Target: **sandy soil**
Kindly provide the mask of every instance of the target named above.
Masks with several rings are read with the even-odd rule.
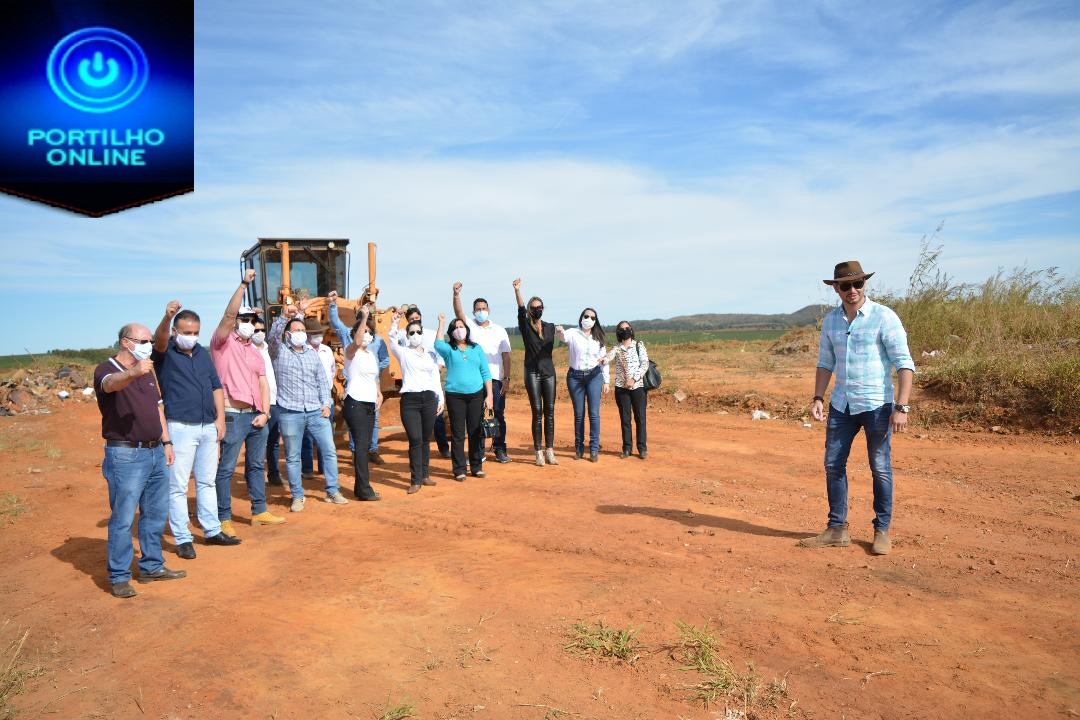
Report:
[[[189,571],[186,580],[137,586],[139,597],[120,601],[107,593],[104,554],[108,511],[95,406],[67,405],[50,415],[0,418],[0,557],[3,561],[0,603],[0,671],[11,660],[14,642],[30,629],[13,669],[36,673],[9,702],[20,718],[380,718],[389,707],[412,703],[419,718],[725,718],[728,707],[766,718],[1068,718],[1080,714],[1079,457],[1077,440],[916,429],[894,440],[896,499],[893,555],[870,556],[871,493],[863,445],[857,440],[851,470],[852,548],[811,551],[795,547],[796,539],[821,531],[827,514],[821,459],[824,429],[792,420],[750,421],[748,410],[715,411],[659,400],[650,413],[650,459],[621,459],[617,415],[611,401],[603,409],[604,451],[598,464],[572,460],[571,410],[561,398],[557,424],[561,465],[540,469],[529,464],[525,397],[515,393],[508,412],[514,464],[488,463],[488,478],[453,483],[447,461],[434,461],[435,486],[408,497],[404,435],[383,437],[388,464],[374,475],[384,501],[338,507],[311,501],[303,514],[289,514],[282,488],[271,489],[273,508],[289,516],[283,527],[251,527],[245,485],[236,477],[234,508],[243,545],[234,549],[197,545],[198,560],[181,561],[166,535],[166,562]],[[707,708],[688,698],[698,675],[679,669],[676,621],[711,626],[724,656],[739,672],[752,662],[763,681],[787,680],[775,707],[725,697]],[[616,628],[636,627],[641,646],[633,663],[579,656],[565,649],[573,622],[602,620]],[[711,386],[717,394],[746,389],[799,399],[806,394],[808,375],[782,369],[767,376],[733,373]],[[342,450],[345,487],[351,487],[351,457]],[[308,493],[321,501],[321,481],[308,481]],[[685,379],[700,392],[708,378]]]

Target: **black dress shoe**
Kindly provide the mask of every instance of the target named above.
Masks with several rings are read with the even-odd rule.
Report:
[[[500,450],[495,452],[495,457],[496,461],[500,463],[510,463],[512,459],[510,459],[505,451]]]
[[[358,500],[363,501],[377,501],[381,500],[381,496],[376,492],[372,491],[366,492],[355,492],[354,490],[354,494]]]
[[[625,459],[629,457],[630,457],[631,453],[629,450],[623,450],[620,455],[620,459]]]
[[[368,453],[369,464],[370,463],[377,465],[381,465],[385,464],[385,460],[381,458],[380,454],[376,451]]]
[[[177,552],[178,557],[189,560],[196,558],[196,552],[192,542],[186,542],[178,545]]]
[[[184,578],[187,574],[185,570],[171,570],[163,566],[153,573],[140,573],[137,578],[140,583],[145,583],[162,580],[168,580]]]
[[[648,455],[648,454],[647,450],[642,450],[640,451],[639,452],[639,456],[641,460],[643,460],[647,459]]]
[[[241,539],[237,537],[227,535],[223,532],[204,538],[205,545],[233,546],[241,544]]]
[[[439,449],[439,454],[442,458],[447,459],[451,458],[451,454],[449,450],[443,450]]]
[[[280,487],[284,485],[283,481],[279,475],[275,475],[267,477],[267,484],[273,486]]]
[[[471,473],[473,477],[479,478],[483,478],[487,475],[486,474],[483,470],[479,470]]]
[[[117,583],[112,585],[111,591],[114,596],[120,598],[129,598],[137,595],[135,589],[131,586],[130,582],[124,581],[126,582]]]

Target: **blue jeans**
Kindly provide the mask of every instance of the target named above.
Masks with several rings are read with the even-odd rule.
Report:
[[[600,437],[600,405],[603,383],[602,370],[599,366],[589,371],[568,370],[566,378],[568,390],[572,401],[574,413],[575,451],[580,454],[584,452],[584,421],[587,401],[590,428],[589,443],[589,454],[599,453]]]
[[[310,430],[304,433],[301,449],[301,472],[304,474],[312,474],[315,467],[314,446],[318,444]],[[330,415],[328,419],[332,428],[335,414],[335,407],[332,403],[330,406]],[[319,452],[318,463],[318,472],[323,473],[322,456]]]
[[[280,432],[277,406],[275,404],[270,407],[269,419],[267,423],[267,442],[265,459],[267,478],[280,479],[279,462],[279,448],[281,439]]]
[[[225,412],[226,428],[225,435],[220,445],[220,456],[216,480],[219,521],[232,520],[231,482],[241,447],[245,446],[245,479],[247,483],[253,516],[267,510],[265,487],[265,459],[267,430],[266,426],[256,428],[251,424],[258,413],[253,410],[237,413]]]
[[[326,487],[327,495],[339,493],[338,480],[338,469],[332,427],[328,419],[321,416],[321,410],[303,411],[291,410],[281,407],[279,411],[279,424],[285,445],[286,465],[286,473],[292,496],[295,499],[304,495],[301,477],[301,446],[305,432],[310,431],[317,444]]]
[[[852,415],[846,410],[840,411],[830,405],[828,415],[825,448],[825,469],[829,504],[828,527],[838,527],[847,523],[848,499],[848,485],[846,467],[852,443],[861,428],[865,433],[869,463],[873,479],[873,486],[875,518],[873,524],[876,530],[887,531],[891,521],[893,494],[893,484],[890,447],[892,404],[887,403],[877,409]]]
[[[493,408],[498,430],[496,435],[493,439],[492,445],[495,452],[506,452],[506,437],[505,404],[506,399],[502,392],[502,381],[493,379],[491,382],[493,396]],[[480,445],[482,458],[486,450],[486,439],[481,435]]]
[[[131,577],[131,565],[134,555],[131,531],[136,508],[140,514],[138,529],[140,556],[138,563],[140,573],[149,574],[158,571],[164,565],[161,543],[168,512],[169,477],[163,447],[159,446],[152,448],[105,447],[102,473],[107,482],[111,514],[108,526],[107,563],[109,582],[113,584],[129,581]]]
[[[220,534],[220,524],[217,510],[216,475],[218,464],[217,430],[214,424],[196,424],[168,421],[169,436],[173,443],[175,459],[170,469],[169,508],[169,522],[173,536],[177,544],[193,542],[189,524],[187,496],[190,475],[194,469],[196,485],[196,498],[197,516],[206,538]]]

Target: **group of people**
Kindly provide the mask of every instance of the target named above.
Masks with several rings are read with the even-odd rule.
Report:
[[[108,573],[115,596],[135,596],[130,580],[134,551],[130,536],[135,508],[139,508],[140,559],[138,581],[184,578],[185,571],[165,568],[160,540],[168,521],[180,559],[197,558],[189,520],[187,495],[192,474],[195,479],[196,514],[206,545],[235,546],[241,543],[232,522],[232,478],[242,449],[252,525],[278,525],[286,519],[269,511],[265,485],[289,485],[291,513],[304,511],[306,498],[302,482],[319,470],[325,482],[325,502],[339,506],[350,503],[340,488],[333,428],[333,386],[339,370],[334,352],[322,341],[328,328],[306,314],[310,299],[287,305],[268,329],[260,310],[241,305],[256,272],[248,269],[212,334],[209,350],[200,344],[201,317],[173,299],[153,332],[137,322],[123,326],[118,335],[119,352],[96,368],[95,382],[106,448],[102,469],[110,490]],[[392,353],[401,368],[400,415],[409,443],[410,495],[435,482],[430,476],[430,439],[450,461],[455,481],[484,476],[486,423],[497,463],[507,463],[505,400],[511,373],[509,333],[491,320],[488,301],[477,297],[468,317],[461,302],[461,282],[453,285],[453,321],[440,314],[436,331],[424,326],[418,307],[394,309],[387,343],[377,334],[374,315],[364,306],[351,328],[340,319],[336,291],[328,294],[328,319],[343,347],[344,396],[340,405],[353,453],[354,497],[364,502],[381,499],[371,484],[370,466],[385,463],[378,451],[379,416],[383,400],[382,377]],[[610,364],[615,366],[616,397],[623,420],[623,458],[632,455],[631,416],[637,425],[637,449],[642,460],[647,456],[643,377],[648,365],[647,351],[627,321],[617,325],[618,345],[608,350],[594,309],[582,311],[578,328],[568,329],[542,321],[543,302],[537,297],[524,304],[518,279],[514,281],[520,331],[525,338],[525,381],[532,409],[536,465],[558,464],[553,450],[555,377],[552,355],[556,335],[570,348],[567,386],[574,405],[576,459],[584,458],[586,408],[590,421],[589,459],[596,463],[599,451],[599,400],[610,391]],[[284,441],[284,483],[279,470],[279,438]],[[445,409],[451,430],[449,441],[442,417]]]
[[[339,506],[350,503],[339,488],[337,454],[332,427],[334,378],[339,371],[333,352],[321,341],[327,328],[305,313],[311,301],[286,306],[268,330],[259,310],[241,305],[256,272],[247,270],[213,332],[209,351],[199,344],[201,321],[196,313],[171,300],[155,331],[136,322],[119,330],[117,354],[96,367],[94,379],[106,447],[101,470],[108,484],[111,515],[108,528],[107,567],[114,596],[133,597],[131,526],[139,509],[139,582],[184,578],[186,572],[165,567],[160,539],[168,521],[181,559],[197,557],[189,524],[187,493],[192,473],[196,481],[196,513],[207,545],[234,546],[241,543],[232,524],[232,479],[241,447],[245,448],[244,470],[253,524],[276,525],[286,521],[268,510],[265,483],[280,484],[277,436],[283,438],[292,513],[305,510],[304,478],[312,476],[315,453],[325,482],[325,502]],[[370,483],[370,465],[383,463],[378,451],[379,412],[383,401],[381,374],[393,354],[401,367],[400,414],[409,444],[410,495],[431,484],[429,446],[447,409],[451,428],[449,452],[454,480],[485,476],[484,424],[492,429],[495,461],[507,463],[505,396],[511,377],[509,337],[505,329],[491,322],[488,301],[476,297],[469,317],[461,305],[461,282],[453,285],[453,321],[440,314],[436,331],[425,326],[415,305],[394,311],[387,343],[377,334],[374,318],[366,306],[350,328],[339,317],[336,293],[329,293],[329,320],[343,345],[345,392],[341,405],[354,457],[354,497],[364,502],[381,499]],[[858,430],[866,432],[874,495],[874,554],[888,554],[892,503],[891,433],[905,429],[914,367],[903,326],[893,311],[865,297],[866,274],[856,260],[838,264],[830,281],[841,303],[823,322],[811,415],[824,421],[824,394],[833,375],[837,376],[828,414],[825,461],[829,510],[827,530],[800,543],[812,548],[848,546],[846,462]],[[554,447],[555,368],[552,356],[556,337],[568,347],[567,389],[573,404],[575,458],[598,462],[600,447],[600,402],[614,381],[622,433],[622,457],[647,457],[645,376],[649,366],[647,349],[626,320],[615,325],[616,341],[609,349],[595,308],[582,309],[574,329],[543,321],[544,303],[538,296],[524,301],[520,278],[513,281],[524,351],[524,382],[531,409],[535,465],[558,465]],[[895,398],[891,379],[894,367],[900,382]]]

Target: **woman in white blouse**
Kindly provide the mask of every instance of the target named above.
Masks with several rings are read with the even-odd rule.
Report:
[[[621,458],[628,458],[632,453],[631,415],[636,426],[636,444],[640,459],[645,460],[647,456],[646,413],[647,403],[647,391],[644,385],[644,377],[649,366],[648,353],[643,343],[635,340],[634,330],[628,321],[622,321],[616,325],[617,343],[608,354],[608,363],[614,366],[615,399],[620,415],[622,435],[622,449]]]
[[[375,335],[375,322],[365,305],[358,320],[351,328],[350,341],[344,351],[344,367],[346,379],[346,393],[343,403],[343,415],[354,439],[354,493],[359,500],[376,501],[381,497],[371,488],[368,458],[368,451],[375,422],[376,413],[383,400],[380,384],[379,358],[370,348]]]
[[[556,326],[556,334],[568,346],[569,368],[567,375],[567,386],[574,408],[575,458],[582,459],[584,452],[584,419],[587,404],[590,425],[589,446],[589,460],[596,463],[599,455],[601,393],[608,394],[610,381],[604,342],[604,331],[593,308],[585,308],[579,316],[579,327],[566,330],[561,326]]]
[[[408,490],[409,495],[418,492],[423,485],[436,485],[429,475],[430,443],[436,416],[441,413],[444,406],[443,392],[440,380],[439,366],[434,353],[424,347],[423,328],[420,322],[409,323],[404,330],[406,345],[398,344],[402,331],[398,328],[399,313],[395,312],[392,317],[388,347],[397,359],[401,368],[403,381],[399,392],[400,402],[400,414],[409,442],[410,486]],[[440,314],[436,338],[443,335],[446,315]]]

